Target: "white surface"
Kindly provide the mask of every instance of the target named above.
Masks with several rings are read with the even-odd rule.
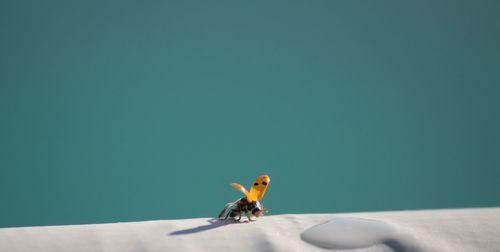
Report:
[[[352,249],[365,248],[376,245],[386,243],[389,241],[398,240],[399,236],[396,228],[384,222],[374,220],[352,217],[336,217],[329,221],[312,227],[302,232],[301,237],[304,240],[314,245],[325,248],[332,249]]]
[[[306,214],[265,216],[252,223],[212,222],[207,218],[104,224],[11,228],[0,228],[0,251],[30,251],[121,251],[240,251],[334,251],[315,246],[301,239],[301,234],[309,228],[336,218],[354,217],[376,220],[391,225],[405,242],[415,246],[406,251],[500,251],[500,208],[477,209],[437,210],[335,214]],[[357,250],[341,250],[346,252],[357,251],[393,251],[395,247],[397,252],[406,250],[388,242]],[[332,233],[332,239],[336,238]]]

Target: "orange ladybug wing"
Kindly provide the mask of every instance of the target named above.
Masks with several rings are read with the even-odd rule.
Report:
[[[249,194],[248,192],[247,198],[249,202],[258,201],[262,199],[270,182],[270,177],[267,175],[263,175],[258,177],[254,180],[254,183],[251,188]]]
[[[236,189],[242,192],[246,197],[248,196],[248,192],[241,184],[235,183],[231,183],[230,185]]]

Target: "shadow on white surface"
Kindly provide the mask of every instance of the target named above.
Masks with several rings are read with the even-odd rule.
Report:
[[[179,235],[184,235],[202,232],[205,231],[232,224],[236,224],[247,223],[245,222],[241,222],[233,220],[221,220],[214,218],[215,219],[206,220],[209,224],[196,227],[187,229],[179,230],[169,233],[168,235],[172,236]]]

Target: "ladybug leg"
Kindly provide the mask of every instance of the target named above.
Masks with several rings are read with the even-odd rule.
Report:
[[[248,213],[246,214],[249,221],[253,221],[255,220],[251,218],[255,216],[250,212],[246,212]]]

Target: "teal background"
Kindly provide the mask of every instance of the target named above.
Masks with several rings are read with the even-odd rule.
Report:
[[[227,202],[237,199],[241,194],[228,185],[236,181],[248,187],[256,176],[269,173],[272,181],[263,202],[274,214],[500,206],[500,98],[500,1],[241,1],[0,1],[0,227],[92,223],[215,216]]]

